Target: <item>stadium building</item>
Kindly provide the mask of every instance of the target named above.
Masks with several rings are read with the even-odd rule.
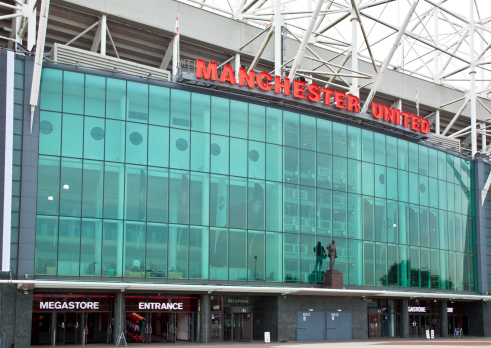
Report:
[[[442,5],[414,1],[401,11],[401,20],[397,27],[369,12],[392,1],[353,2],[350,8],[343,1],[309,2],[308,8],[291,9],[286,1],[247,0],[222,8],[220,2],[189,1],[72,0],[10,1],[0,1],[0,130],[0,163],[2,202],[0,337],[7,346],[148,343],[247,341],[269,339],[273,341],[343,340],[394,337],[400,338],[455,335],[491,336],[491,295],[491,221],[487,219],[491,208],[489,148],[486,138],[490,109],[485,20],[473,20],[478,6],[472,0],[467,18]],[[427,17],[438,23],[465,28],[444,40],[418,35]],[[396,65],[394,55],[428,46],[431,53],[417,52],[419,60],[434,76],[410,65]],[[375,42],[367,28],[374,23],[390,30],[382,59],[376,58]],[[331,32],[347,20],[351,43],[342,43]],[[334,273],[329,271],[331,242],[335,241]],[[292,16],[302,16],[305,26],[295,26]],[[466,57],[462,42],[471,41]]]

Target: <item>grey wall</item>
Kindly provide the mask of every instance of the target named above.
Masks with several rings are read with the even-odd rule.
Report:
[[[491,192],[487,193],[484,205],[482,205],[481,192],[490,173],[491,166],[481,160],[475,161],[474,172],[475,184],[474,191],[475,203],[476,225],[475,229],[476,239],[476,246],[477,258],[476,262],[477,266],[477,293],[487,293],[490,291],[491,271]]]
[[[0,79],[0,105],[3,107],[0,107],[0,199],[0,220],[2,223],[0,227],[0,231],[2,231],[0,234],[0,261],[2,257],[3,238],[3,217],[4,203],[3,199],[4,193],[5,155],[5,130],[6,108],[5,109],[6,101],[6,81],[7,55],[7,51],[3,50],[0,50],[0,76],[4,77]]]
[[[27,295],[23,290],[17,290],[16,284],[2,284],[0,287],[0,316],[0,331],[5,333],[5,347],[10,348],[14,342],[15,344],[15,348],[26,348],[31,346],[31,333],[32,315],[33,295],[32,290],[27,291]]]
[[[347,312],[351,312],[353,320],[352,324],[353,332],[353,339],[363,339],[363,327],[368,333],[367,318],[367,302],[358,297],[332,297],[310,296],[289,296],[287,295],[285,299],[283,296],[278,296],[278,341],[296,341],[297,321],[297,312],[308,312],[310,308],[316,311],[320,311],[335,312],[339,309]]]
[[[25,61],[25,71],[24,84],[25,88],[24,97],[23,128],[22,159],[22,166],[20,212],[18,274],[20,278],[24,278],[25,274],[28,274],[28,278],[33,278],[34,270],[35,237],[36,217],[37,176],[38,164],[39,111],[39,107],[36,108],[32,130],[32,135],[30,132],[30,107],[29,103],[34,61],[30,56]]]

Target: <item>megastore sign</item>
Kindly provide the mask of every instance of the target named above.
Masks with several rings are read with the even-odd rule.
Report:
[[[289,78],[283,78],[277,75],[273,76],[266,72],[261,72],[257,73],[253,70],[248,71],[240,67],[237,76],[236,76],[231,65],[224,65],[219,77],[217,62],[209,62],[208,64],[203,60],[197,58],[196,65],[196,78],[245,87],[246,86],[251,89],[259,89],[263,91],[273,91],[277,94],[296,98],[326,105],[333,103],[335,107],[354,113],[360,113],[360,100],[356,96],[339,91],[320,86],[314,83],[308,83],[298,80],[291,82]],[[419,116],[373,101],[371,107],[371,116],[376,119],[382,121],[407,128],[413,131],[428,134],[430,131],[430,124],[428,120]]]

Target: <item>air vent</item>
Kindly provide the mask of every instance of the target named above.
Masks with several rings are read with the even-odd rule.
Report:
[[[434,136],[425,140],[428,143],[447,149],[460,153],[461,150],[460,141],[461,140],[445,136],[434,134]]]

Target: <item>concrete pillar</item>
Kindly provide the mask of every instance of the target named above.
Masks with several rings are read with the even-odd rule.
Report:
[[[31,343],[31,332],[32,318],[33,296],[33,290],[22,290],[18,289],[20,290],[16,290],[16,303],[15,326],[15,332],[14,341],[16,347],[30,347]],[[15,290],[15,285],[13,285],[13,286]]]
[[[408,303],[408,299],[404,299],[402,300],[401,309],[401,334],[402,338],[409,338],[409,320]]]
[[[439,307],[440,327],[440,336],[443,337],[448,337],[448,323],[447,306],[447,302],[446,300],[442,300],[440,301],[439,302]]]
[[[210,343],[211,308],[211,302],[209,294],[202,294],[200,302],[200,343]]]
[[[118,338],[123,331],[124,333],[125,325],[125,296],[124,292],[120,292],[115,294],[114,313],[114,317],[113,338],[114,342],[117,342]]]

